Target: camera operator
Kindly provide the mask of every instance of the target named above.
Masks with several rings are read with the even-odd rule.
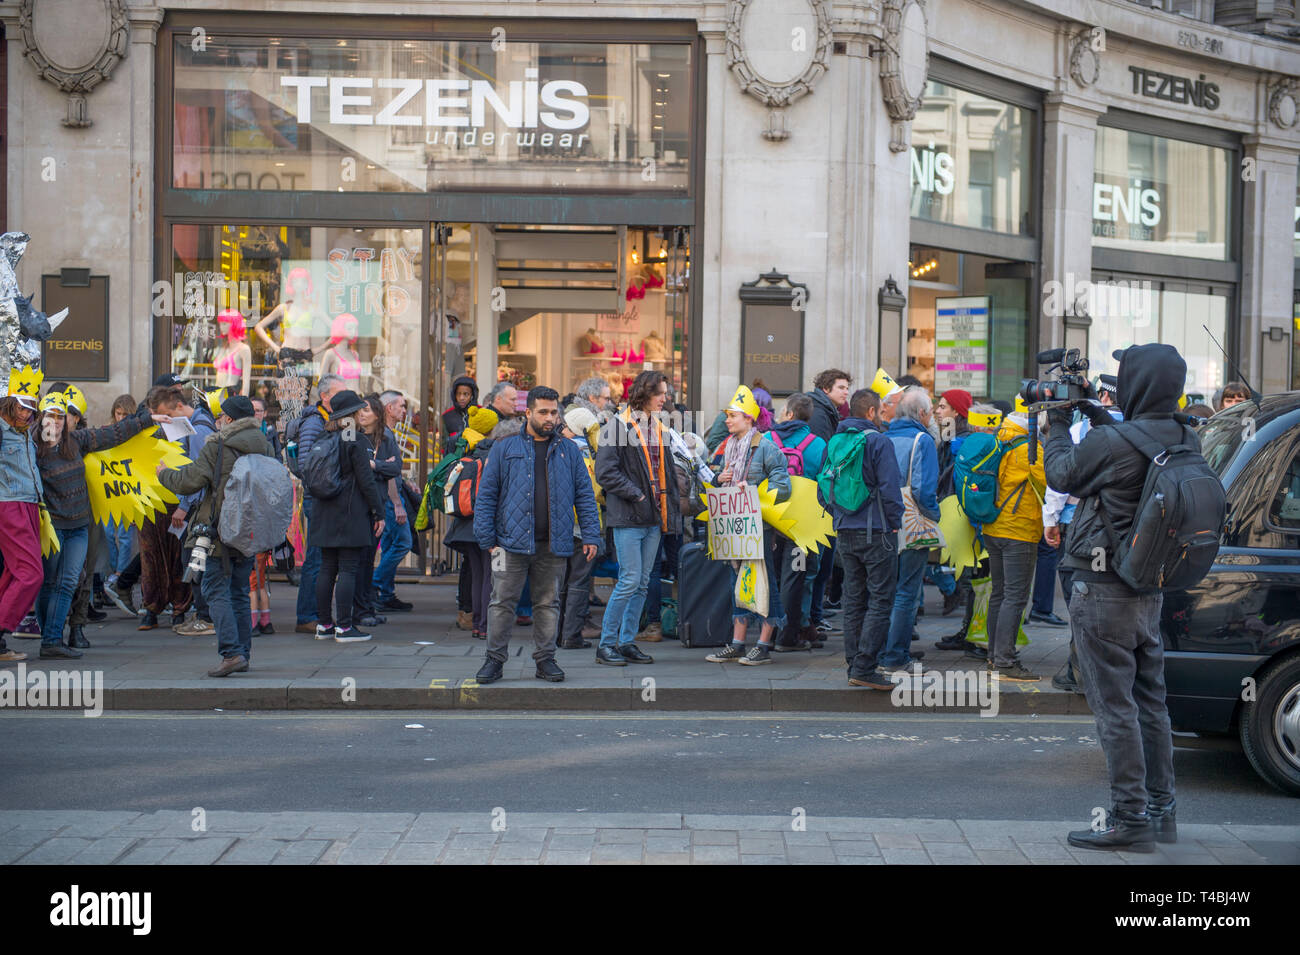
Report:
[[[216,530],[227,483],[237,459],[246,454],[270,455],[270,447],[255,418],[250,398],[235,395],[222,402],[218,434],[209,437],[194,462],[173,471],[161,463],[158,467],[158,478],[163,485],[178,495],[206,490],[191,521],[186,545],[197,551],[202,537],[207,539],[207,557],[200,584],[215,626],[222,663],[207,673],[211,678],[247,671],[251,654],[251,624],[249,582],[255,555],[246,555],[223,545]]]
[[[1186,362],[1171,345],[1152,343],[1113,353],[1119,361],[1117,400],[1125,420],[1118,423],[1107,408],[1090,401],[1079,406],[1092,425],[1078,445],[1071,438],[1069,407],[1050,409],[1051,433],[1044,450],[1046,477],[1051,488],[1080,499],[1066,537],[1061,564],[1072,576],[1069,611],[1087,699],[1096,720],[1110,775],[1112,806],[1104,829],[1069,832],[1068,843],[1080,848],[1153,852],[1155,840],[1174,841],[1174,774],[1160,630],[1161,593],[1135,593],[1113,572],[1116,556],[1111,528],[1120,540],[1129,532],[1138,508],[1150,461],[1127,437],[1140,442],[1143,436],[1168,447],[1197,440],[1190,430],[1174,418],[1186,378]]]
[[[1048,545],[1058,549],[1067,532],[1079,502],[1076,497],[1062,493],[1049,486],[1043,508],[1044,535]],[[1070,639],[1068,660],[1052,679],[1052,685],[1061,690],[1083,694],[1076,647],[1073,635]],[[1123,416],[1116,404],[1117,380],[1113,375],[1101,374],[1095,384],[1099,403],[1117,421],[1123,420]],[[1058,563],[1057,572],[1067,610],[1070,604],[1073,569]],[[1078,445],[1091,427],[1091,421],[1086,415],[1070,427],[1071,441]]]

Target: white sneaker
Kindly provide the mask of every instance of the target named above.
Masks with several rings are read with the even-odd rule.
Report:
[[[323,626],[317,623],[315,635],[315,640],[329,640],[334,638],[337,629],[332,626]]]

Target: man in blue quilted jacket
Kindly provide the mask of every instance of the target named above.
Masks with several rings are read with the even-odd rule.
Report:
[[[493,584],[488,614],[488,643],[485,662],[475,678],[481,685],[501,680],[515,619],[515,606],[526,579],[530,584],[533,599],[536,678],[561,683],[565,675],[554,659],[558,626],[558,585],[578,541],[575,531],[575,514],[584,554],[589,561],[595,557],[601,534],[598,512],[586,464],[577,445],[561,436],[558,392],[541,385],[528,392],[524,431],[495,442],[485,465],[474,507],[474,534],[481,548],[491,553]]]

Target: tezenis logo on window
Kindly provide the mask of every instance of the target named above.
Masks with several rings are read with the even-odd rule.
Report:
[[[952,156],[944,151],[936,151],[935,145],[932,141],[926,149],[922,150],[914,147],[911,154],[911,181],[913,188],[918,188],[923,192],[936,192],[942,195],[949,195],[953,190],[955,182],[954,161]]]
[[[1142,188],[1140,181],[1136,180],[1127,188],[1101,182],[1094,182],[1093,209],[1093,235],[1114,238],[1127,238],[1149,241],[1154,239],[1154,227],[1160,224],[1162,218],[1160,192],[1154,188]],[[1126,230],[1119,227],[1120,221],[1124,223]]]
[[[501,123],[511,129],[535,129],[541,126],[556,130],[577,130],[587,125],[590,118],[586,86],[575,80],[555,80],[540,84],[536,67],[525,70],[525,80],[498,84],[485,80],[357,77],[332,76],[280,76],[280,86],[296,91],[296,115],[299,123],[313,123],[312,90],[320,87],[328,92],[328,124],[396,126],[423,126],[479,129],[487,126],[489,106]],[[370,90],[393,91],[390,99],[387,93],[372,94]]]

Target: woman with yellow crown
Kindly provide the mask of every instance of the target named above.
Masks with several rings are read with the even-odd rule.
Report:
[[[50,391],[41,402],[36,432],[38,461],[46,504],[60,546],[44,560],[43,580],[35,606],[42,636],[41,658],[78,658],[89,643],[76,625],[66,646],[63,642],[63,631],[86,558],[92,513],[83,455],[121,445],[152,423],[169,420],[163,415],[153,416],[145,409],[105,427],[72,429],[68,422],[69,396],[61,391]]]
[[[43,377],[41,373],[28,366],[10,372],[6,397],[0,398],[0,552],[4,565],[0,578],[0,662],[22,661],[26,654],[8,649],[4,639],[14,630],[36,598],[43,581],[40,536],[41,520],[38,507],[42,497],[43,488],[34,445],[28,434]]]
[[[791,484],[785,456],[773,442],[765,440],[756,425],[761,409],[749,388],[741,386],[725,410],[727,437],[716,450],[711,463],[717,474],[717,486],[757,486],[766,480],[770,489],[775,489],[777,502],[786,500],[791,494]],[[778,586],[770,586],[768,615],[762,618],[738,606],[733,607],[733,637],[732,644],[704,658],[710,662],[736,661],[746,665],[769,664],[775,630],[784,624],[785,618]],[[774,532],[770,526],[764,525],[763,542],[768,581],[780,580],[774,561],[775,551]],[[760,637],[756,646],[745,652],[747,626],[753,618],[761,621]]]

